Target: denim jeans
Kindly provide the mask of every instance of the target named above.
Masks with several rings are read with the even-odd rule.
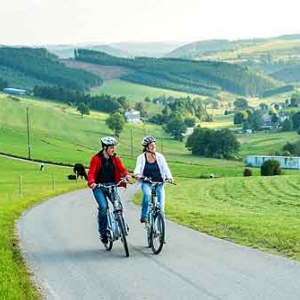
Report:
[[[105,230],[107,229],[107,211],[108,205],[107,200],[103,192],[100,188],[97,188],[93,190],[93,192],[95,199],[98,204],[98,230],[101,235],[105,234]]]
[[[147,218],[148,214],[148,207],[151,196],[151,187],[150,183],[144,182],[143,182],[141,187],[143,194],[142,204],[141,217],[143,218]],[[164,185],[161,185],[156,188],[156,193],[160,207],[163,214],[164,212],[165,196],[165,192]]]

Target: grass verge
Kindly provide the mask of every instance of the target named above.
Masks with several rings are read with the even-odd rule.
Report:
[[[39,299],[41,298],[38,291],[32,284],[29,271],[22,258],[15,233],[15,222],[25,210],[34,205],[59,194],[65,193],[72,190],[84,187],[85,183],[81,182],[67,181],[66,176],[71,172],[71,168],[56,167],[47,165],[44,171],[39,171],[39,165],[34,163],[21,162],[16,160],[0,157],[1,168],[0,171],[0,279],[0,300]]]

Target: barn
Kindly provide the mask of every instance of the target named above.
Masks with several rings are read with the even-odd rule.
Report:
[[[26,90],[22,89],[12,88],[4,88],[3,91],[4,93],[13,95],[17,95],[21,96],[26,94]]]

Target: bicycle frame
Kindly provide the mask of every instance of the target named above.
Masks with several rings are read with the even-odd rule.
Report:
[[[109,252],[112,248],[114,242],[120,238],[124,246],[125,253],[128,258],[129,252],[126,238],[129,229],[124,217],[123,212],[123,207],[120,196],[117,191],[117,187],[123,182],[128,182],[123,178],[117,183],[97,184],[97,188],[101,188],[108,202],[107,217],[107,231],[108,243],[103,245]],[[111,203],[113,208],[112,210],[109,203]]]
[[[149,182],[151,186],[151,194],[149,204],[148,215],[148,219],[145,225],[146,231],[147,243],[148,247],[151,247],[154,254],[159,254],[161,251],[164,243],[165,237],[165,226],[164,215],[161,208],[160,204],[157,199],[156,190],[159,186],[163,185],[169,181],[159,182],[154,182],[149,178],[144,177],[140,178],[145,182]]]

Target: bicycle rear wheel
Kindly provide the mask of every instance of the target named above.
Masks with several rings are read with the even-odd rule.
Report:
[[[126,257],[129,257],[129,250],[127,241],[126,237],[126,233],[125,224],[124,220],[121,215],[118,215],[118,216],[117,220],[121,236],[121,240],[123,244],[124,249]]]
[[[150,236],[151,242],[151,246],[153,253],[157,255],[158,254],[160,253],[163,247],[165,236],[165,223],[163,214],[160,212],[153,216],[153,222],[151,228],[151,232]]]

